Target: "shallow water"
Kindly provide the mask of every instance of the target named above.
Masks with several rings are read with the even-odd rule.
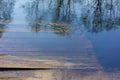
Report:
[[[87,64],[88,67],[95,66],[99,68],[97,69],[101,69],[101,67],[105,70],[119,70],[120,68],[119,60],[120,54],[120,42],[119,44],[120,38],[120,8],[119,10],[120,1],[118,0],[107,0],[109,1],[101,0],[83,0],[85,1],[79,0],[1,0],[0,3],[0,53],[14,56],[31,58],[40,59],[49,59],[66,61],[71,63],[78,64]]]

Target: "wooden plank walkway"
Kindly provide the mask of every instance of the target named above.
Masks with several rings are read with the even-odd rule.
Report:
[[[4,70],[7,69],[5,70],[12,69],[10,70],[16,69],[14,70],[19,69],[17,70],[22,69],[24,70],[25,68],[26,70],[29,69],[34,70],[49,69],[78,69],[85,70],[83,69],[90,70],[102,70],[102,69],[99,65],[95,66],[96,63],[90,64],[92,63],[86,63],[80,62],[82,63],[78,62],[80,63],[72,62],[70,62],[66,60],[64,60],[67,58],[63,57],[66,58],[63,60],[57,59],[59,60],[55,59],[51,60],[52,59],[35,59],[25,58],[21,58],[13,56],[4,56],[4,55],[0,57],[0,66],[1,70],[4,69]]]
[[[36,34],[31,33],[27,32],[7,32],[9,33],[4,33],[4,35],[0,40],[0,53],[3,54],[7,54],[5,55],[1,55],[0,58],[0,80],[77,80],[81,79],[82,80],[82,77],[81,75],[85,74],[88,78],[88,76],[92,76],[93,78],[97,75],[95,74],[96,72],[98,77],[102,75],[103,74],[99,74],[99,71],[102,71],[102,68],[98,61],[92,48],[92,46],[90,42],[86,39],[84,35],[77,36],[73,36],[73,38],[67,39],[69,38],[59,37],[55,36],[49,32],[49,37],[48,34],[40,32]],[[89,74],[94,74],[94,76],[93,76]],[[85,80],[85,76],[83,79],[84,80]],[[47,52],[46,50],[47,48]]]
[[[73,70],[26,70],[28,71],[22,70],[24,71],[6,71],[0,72],[0,80],[118,80],[120,79],[119,74],[120,76],[120,72],[118,73],[114,73],[114,72],[110,74],[108,74],[102,71],[97,71],[95,72],[91,71],[93,72],[89,71]]]

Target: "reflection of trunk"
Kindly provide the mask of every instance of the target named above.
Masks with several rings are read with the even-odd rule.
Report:
[[[97,0],[96,2],[97,6],[96,7],[96,11],[100,12],[101,14],[101,7],[102,1],[101,0]]]
[[[96,8],[94,12],[94,16],[96,22],[97,20],[97,23],[101,23],[102,19],[102,4],[101,0],[97,0],[96,3],[96,5],[97,3]]]
[[[63,4],[63,1],[65,0],[57,0],[57,6],[56,13],[56,17],[60,17],[60,14],[61,8]],[[56,18],[56,20],[57,20],[57,19]]]
[[[66,13],[67,20],[70,20],[70,17],[71,13],[70,15],[71,10],[70,12],[71,6],[71,0],[68,0],[67,4]]]
[[[34,7],[35,5],[35,21],[33,25],[31,26],[31,30],[34,32],[39,32],[40,30],[40,25],[38,24],[40,16],[39,18],[39,6],[40,0],[35,0]]]
[[[38,20],[37,18],[40,18],[38,17],[39,15],[38,16],[39,8],[39,0],[36,0],[35,5],[34,3],[35,7],[35,15],[36,13],[35,19]]]
[[[63,5],[63,1],[65,0],[58,0],[58,7],[61,7]]]
[[[71,0],[58,0],[56,11],[56,20],[57,20],[68,22],[72,20],[70,20],[71,12],[70,14],[71,10]]]
[[[0,26],[0,38],[2,37],[4,30],[5,32],[5,26],[4,28],[1,24]]]
[[[32,22],[29,24],[31,28],[32,33],[33,32],[39,32],[40,30],[40,25],[38,24],[41,19],[39,18],[41,18],[40,13],[39,7],[41,2],[39,1],[41,0],[33,0],[32,2],[28,3],[27,4],[26,6],[25,4],[28,15],[28,20],[30,20]]]
[[[102,0],[97,0],[96,3],[96,7],[94,12],[93,21],[93,29],[92,27],[93,32],[98,32],[102,31]]]

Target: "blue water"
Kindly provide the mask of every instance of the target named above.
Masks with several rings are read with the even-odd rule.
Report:
[[[15,56],[30,57],[37,58],[58,59],[66,60],[73,63],[89,63],[93,65],[98,64],[102,66],[103,68],[108,69],[120,69],[120,42],[119,44],[120,38],[120,8],[119,10],[120,1],[118,0],[113,0],[111,3],[111,0],[106,1],[102,0],[83,0],[85,1],[77,0],[79,1],[73,0],[61,0],[61,2],[58,2],[58,0],[1,0],[0,3],[0,38],[1,36],[0,43],[0,53],[2,54],[6,54]]]

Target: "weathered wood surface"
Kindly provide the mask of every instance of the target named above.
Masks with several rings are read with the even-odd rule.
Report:
[[[0,56],[0,68],[39,68],[37,69],[44,68],[52,68],[50,69],[55,68],[59,68],[66,67],[67,68],[75,66],[75,64],[67,62],[54,60],[47,60],[41,59],[43,60],[37,59],[21,58],[13,56]]]
[[[85,75],[92,76],[89,74],[94,74],[94,76],[96,72],[98,77],[103,74],[99,74],[99,70],[98,69],[97,72],[95,67],[90,67],[88,68],[94,71],[87,72],[86,71],[82,71],[82,69],[84,70],[82,66],[84,66],[85,68],[85,65],[83,64],[76,64],[65,61],[56,60],[52,60],[48,59],[49,60],[41,59],[42,60],[38,59],[22,58],[14,56],[2,55],[0,57],[0,80],[78,80],[82,79],[84,80],[85,76],[84,78],[80,78],[83,77],[80,75],[85,74],[87,74]],[[74,67],[77,66],[81,69],[73,69],[73,67]],[[88,67],[88,66],[86,67],[87,69]],[[93,70],[94,68],[95,70]]]
[[[5,68],[3,69],[8,68],[14,68],[19,69],[17,68],[32,69],[89,69],[100,70],[102,69],[100,65],[97,63],[92,63],[94,64],[89,63],[85,63],[81,62],[81,63],[70,62],[66,60],[65,59],[67,58],[63,59],[59,60],[61,59],[56,60],[58,59],[45,59],[47,58],[43,59],[39,59],[29,58],[24,58],[13,56],[1,55],[0,58],[0,68]],[[79,58],[78,60],[80,60]]]
[[[102,71],[98,71],[94,72],[84,71],[85,72],[78,70],[32,70],[32,71],[30,70],[28,71],[8,71],[0,72],[0,80],[118,80],[120,79],[119,74],[120,76],[120,72],[112,73],[106,73]]]

